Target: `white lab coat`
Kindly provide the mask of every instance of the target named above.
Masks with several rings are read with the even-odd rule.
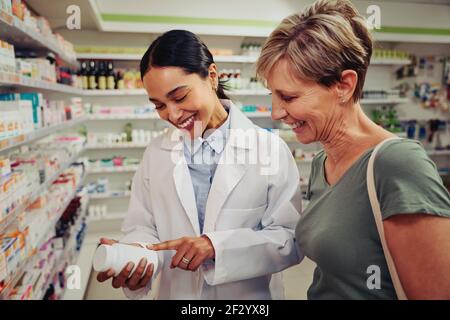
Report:
[[[300,262],[303,256],[298,252],[293,233],[301,210],[301,198],[298,169],[287,145],[277,136],[256,126],[236,107],[228,100],[221,101],[230,108],[231,132],[218,164],[207,201],[203,234],[207,234],[215,249],[215,262],[204,263],[196,272],[168,268],[175,251],[159,251],[159,267],[154,274],[160,274],[159,299],[264,299],[281,298],[284,292],[280,273],[271,280],[273,274]],[[129,209],[122,226],[123,237],[122,242],[156,243],[179,238],[200,236],[197,208],[190,174],[184,157],[181,133],[177,128],[171,128],[164,134],[153,140],[147,148],[133,180]],[[272,149],[265,158],[252,163],[246,157],[258,147],[260,151],[268,144]],[[124,289],[126,296],[132,299],[141,299],[151,288],[151,284],[146,288],[134,291]],[[263,173],[264,168],[276,167],[277,160],[279,165],[275,174]],[[220,163],[226,159],[239,160],[237,164]],[[232,129],[243,129],[250,139],[245,140],[242,133]]]

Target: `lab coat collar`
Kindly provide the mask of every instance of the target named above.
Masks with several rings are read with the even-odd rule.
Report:
[[[229,112],[230,112],[228,108],[226,108],[228,114],[227,118],[222,125],[207,136],[205,138],[201,137],[196,138],[192,141],[188,136],[184,138],[185,147],[188,151],[188,153],[191,157],[197,153],[205,140],[211,148],[219,155],[224,149],[228,137],[230,126],[230,119]]]
[[[246,164],[239,163],[236,159],[240,159],[244,158],[249,149],[253,149],[256,145],[251,145],[251,141],[256,141],[256,139],[246,139],[245,135],[257,135],[257,127],[236,107],[228,100],[221,100],[225,107],[229,107],[230,112],[229,115],[231,128],[228,140],[221,157],[227,154],[231,154],[236,160],[236,164],[232,165],[218,165],[211,187],[206,206],[204,230],[205,233],[214,230],[219,213],[229,195],[245,174],[247,168]],[[162,140],[161,148],[169,150],[179,150],[179,152],[173,153],[175,162],[173,177],[178,197],[186,213],[196,235],[200,235],[197,208],[195,200],[195,196],[189,171],[183,152],[184,144],[184,136],[182,132],[175,127],[166,133]]]

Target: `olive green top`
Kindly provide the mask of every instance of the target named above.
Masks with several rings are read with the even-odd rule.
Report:
[[[312,284],[308,291],[308,299],[397,299],[388,270],[367,192],[366,173],[368,162],[373,149],[369,149],[361,156],[333,187],[326,182],[324,171],[326,155],[322,150],[313,161],[307,196],[310,203],[303,212],[296,229],[296,236],[301,252],[317,263]],[[384,220],[396,214],[430,214],[450,218],[450,196],[448,190],[444,187],[435,165],[429,158],[419,142],[411,140],[394,140],[387,143],[380,149],[374,164],[375,184]],[[371,276],[376,274],[372,266],[379,267],[380,288],[373,286],[374,280]]]

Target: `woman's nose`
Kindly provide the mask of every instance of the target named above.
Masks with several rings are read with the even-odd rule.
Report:
[[[286,111],[280,106],[276,103],[272,103],[272,109],[271,116],[273,120],[280,120],[284,118],[288,115]]]
[[[178,124],[179,120],[181,120],[183,113],[183,111],[178,108],[175,104],[167,104],[168,116],[169,119],[172,123],[177,124]]]

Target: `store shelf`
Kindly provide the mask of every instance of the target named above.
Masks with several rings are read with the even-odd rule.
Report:
[[[137,165],[132,165],[134,166],[119,166],[115,167],[95,168],[88,168],[88,173],[91,174],[111,173],[119,173],[134,172],[136,171],[138,167]]]
[[[141,61],[143,54],[125,54],[103,53],[77,53],[77,59],[84,60],[104,60]],[[214,56],[214,62],[227,63],[236,63],[253,64],[257,62],[259,56],[237,55],[218,55]],[[374,59],[371,61],[371,65],[406,65],[412,62],[408,59]]]
[[[147,147],[149,143],[139,144],[141,143],[116,143],[112,144],[88,144],[86,147],[87,150],[106,149],[126,149],[141,148],[145,148]]]
[[[100,217],[91,217],[90,216],[89,221],[102,221],[117,220],[121,220],[125,218],[126,217],[126,213],[110,213]]]
[[[362,105],[391,105],[398,104],[407,103],[411,102],[409,98],[391,98],[389,99],[362,99],[361,102]]]
[[[160,119],[159,114],[158,116],[157,112],[152,112],[154,113],[146,114],[96,114],[92,114],[87,117],[87,120],[94,121],[99,121],[120,120],[143,120]]]
[[[36,89],[48,91],[53,92],[57,92],[70,94],[75,95],[83,95],[83,90],[67,85],[60,84],[47,81],[31,79],[31,78],[21,76],[17,74],[5,73],[0,73],[0,87],[13,87],[29,89]]]
[[[121,54],[115,53],[117,54],[111,53],[77,53],[77,59],[80,60],[112,60],[133,61],[140,61],[142,58],[143,54]]]
[[[215,62],[235,63],[256,63],[259,57],[257,56],[249,56],[239,55],[221,56],[218,55],[213,57]]]
[[[411,63],[411,60],[407,59],[373,59],[370,64],[371,65],[407,65]]]
[[[83,90],[83,95],[86,96],[146,96],[147,94],[146,90],[144,89],[115,89],[111,90]]]
[[[111,199],[122,198],[130,197],[131,193],[130,191],[110,191],[112,192],[104,193],[98,193],[90,194],[89,196],[91,200],[107,199]]]
[[[271,118],[271,112],[269,111],[265,112],[243,112],[247,117],[252,118]]]
[[[41,129],[36,130],[30,133],[17,136],[8,139],[0,140],[0,153],[22,145],[30,143],[39,139],[47,136],[62,130],[70,128],[84,122],[88,118],[84,117],[83,118],[72,120],[56,125]]]
[[[8,284],[0,294],[0,300],[7,299],[11,292],[14,288],[20,279],[24,272],[32,268],[35,263],[36,259],[39,255],[35,253],[31,256],[24,259],[24,261],[17,270],[11,278]],[[44,243],[47,238],[46,237],[55,226],[58,221],[74,197],[76,196],[78,188],[83,184],[84,177],[82,177],[79,183],[74,190],[71,195],[66,200],[60,208],[57,213],[48,225],[47,229],[41,234],[40,238],[37,242],[36,250],[38,250]]]
[[[227,91],[225,92],[231,96],[268,96],[270,93],[270,91],[266,89],[234,89],[236,90]]]
[[[435,150],[433,151],[428,151],[427,154],[431,156],[445,156],[450,155],[450,150]]]
[[[76,67],[78,64],[76,60],[69,57],[58,47],[57,43],[50,38],[46,37],[35,30],[29,27],[16,17],[12,16],[1,10],[0,13],[0,33],[3,40],[13,44],[16,48],[42,52],[44,55],[47,51],[51,51],[60,57],[65,62],[71,66]]]
[[[49,188],[52,184],[60,175],[63,171],[70,167],[71,164],[76,161],[81,154],[84,150],[83,149],[72,157],[68,162],[61,166],[61,169],[55,173],[35,190],[30,196],[28,200],[26,200],[23,204],[19,206],[2,221],[0,223],[0,234],[3,234],[6,229],[17,219],[18,215],[24,211],[30,204],[32,204],[41,193]]]
[[[67,261],[67,256],[71,251],[75,249],[77,243],[76,242],[77,239],[71,233],[71,237],[65,248],[64,248],[54,264],[53,269],[54,269],[45,283],[41,288],[41,292],[39,294],[34,300],[43,300],[48,287],[49,287],[59,270],[61,265],[62,265]],[[79,216],[76,224],[72,230],[78,230],[81,225],[81,223],[86,216],[87,210],[88,205],[87,204],[83,210],[83,213]],[[74,261],[79,256],[79,251],[76,255]],[[85,232],[86,235],[86,229]]]
[[[77,59],[84,60],[112,60],[133,61],[141,61],[143,54],[125,54],[103,53],[77,53]],[[231,55],[229,56],[214,55],[214,61],[217,62],[242,63],[256,63],[258,56]]]

